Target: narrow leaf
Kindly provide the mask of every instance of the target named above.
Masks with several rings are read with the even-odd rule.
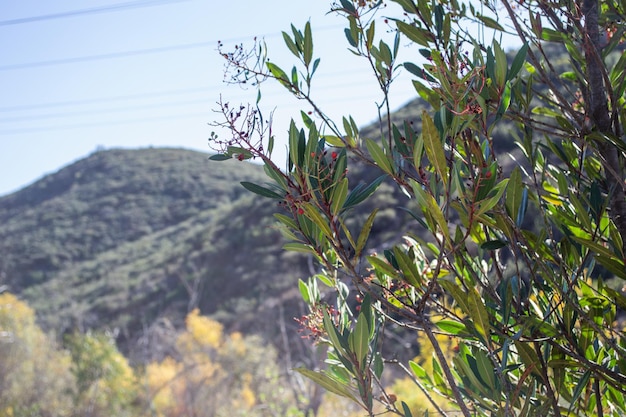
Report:
[[[275,192],[266,188],[250,182],[242,181],[241,185],[249,191],[262,196],[274,199],[283,199],[283,197]]]
[[[467,305],[469,309],[469,314],[475,327],[479,334],[483,337],[486,344],[489,345],[490,329],[489,316],[485,306],[479,294],[475,288],[470,288],[467,294]]]
[[[313,50],[313,42],[310,22],[307,22],[305,26],[304,37],[304,49],[303,53],[304,63],[307,68],[308,68],[312,58]]]
[[[359,257],[363,250],[367,241],[372,228],[375,217],[378,212],[379,208],[376,208],[368,217],[361,230],[358,237],[357,244],[355,250],[355,256]]]
[[[348,193],[348,178],[343,178],[335,187],[332,194],[331,199],[331,213],[334,215],[338,214],[339,211],[343,206],[346,200]]]
[[[287,251],[299,252],[300,253],[310,254],[317,255],[316,251],[308,245],[307,245],[300,243],[288,243],[284,245],[283,244],[283,249]]]
[[[325,373],[320,371],[320,372],[313,371],[305,368],[295,368],[294,370],[305,376],[328,391],[341,396],[348,398],[357,403],[360,403],[355,394],[348,385],[337,380]]]
[[[394,170],[393,169],[392,163],[389,158],[384,152],[382,148],[373,140],[368,138],[366,141],[366,146],[375,163],[385,172],[388,174],[393,175]]]
[[[417,27],[398,20],[396,23],[398,30],[406,36],[412,41],[416,43],[425,47],[429,47],[429,40],[432,36],[430,33]]]
[[[433,165],[438,175],[445,184],[447,181],[447,167],[444,149],[439,133],[432,119],[425,110],[422,114],[422,132],[424,143],[424,147],[427,155],[430,161]]]

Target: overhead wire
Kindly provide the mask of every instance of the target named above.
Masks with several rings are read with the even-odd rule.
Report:
[[[222,90],[224,85],[210,87],[204,86],[179,89],[132,94],[121,95],[88,99],[61,101],[0,107],[0,113],[9,113],[40,109],[67,107],[107,103],[119,101],[129,101],[140,100],[148,98],[155,98],[212,92],[216,92]],[[337,87],[356,85],[362,84],[365,80],[360,80],[358,75],[369,75],[369,70],[363,70],[355,72],[354,70],[344,70],[327,73],[319,73],[315,79],[322,79],[329,78],[336,79],[345,74],[350,73],[350,82],[341,82],[330,84],[319,84],[315,89],[316,92],[321,92],[332,89],[336,92]],[[273,94],[263,94],[265,98]]]
[[[89,55],[74,57],[48,60],[4,65],[0,66],[0,71],[7,71],[67,64],[130,57],[134,56],[154,54],[206,47],[211,45],[216,46],[220,40],[207,41],[174,45],[162,47],[138,49],[137,50],[123,51],[104,54]],[[253,35],[248,37],[241,37],[223,40],[220,42],[227,43],[238,42],[254,38]],[[271,34],[260,35],[256,38],[269,38],[282,36],[282,33],[269,33]],[[323,26],[317,29],[318,32],[338,28],[338,25],[331,25],[327,26]]]
[[[43,15],[12,19],[0,21],[0,27],[14,25],[50,20],[58,19],[76,16],[113,12],[117,11],[140,8],[155,6],[159,5],[184,2],[190,0],[138,0],[103,6],[68,11]]]
[[[104,60],[201,48],[218,44],[217,40],[134,50],[40,61],[12,64],[0,66],[0,71],[5,71]],[[12,112],[38,109],[62,107],[147,98],[162,97],[206,91],[215,91],[217,88],[204,88],[194,88],[90,99],[15,106],[0,107],[0,112]],[[144,0],[124,2],[112,5],[38,16],[0,21],[0,27],[46,20],[59,19],[67,17],[110,12],[128,9],[146,7],[172,3],[176,3],[189,0]],[[188,100],[183,102],[171,103],[161,103],[138,106],[131,106],[64,113],[24,116],[18,116],[0,119],[3,123],[37,119],[46,119],[102,113],[143,110],[164,107],[180,106],[199,103],[204,100]],[[136,123],[157,120],[169,120],[207,115],[206,113],[196,114],[157,116],[145,118],[55,126],[8,129],[0,130],[0,135],[23,133],[50,130],[59,130],[106,125]],[[249,36],[223,40],[222,43],[229,43],[240,42],[253,37]],[[281,36],[280,31],[257,36],[259,38],[271,38]],[[318,27],[317,31],[337,29],[340,25]],[[346,101],[358,99],[354,97],[345,97],[337,101]],[[336,88],[327,86],[317,91],[333,88],[336,92]],[[336,77],[337,73],[326,75]],[[345,82],[339,86],[347,86]],[[356,84],[353,80],[350,85]],[[354,76],[353,70],[350,75]]]

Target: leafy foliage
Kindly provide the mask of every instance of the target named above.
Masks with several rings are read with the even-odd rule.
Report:
[[[398,0],[385,13],[394,30],[391,42],[376,33],[377,11],[384,3],[342,0],[333,5],[333,11],[346,18],[345,34],[350,51],[368,61],[383,99],[379,109],[389,114],[390,86],[401,65],[415,76],[415,91],[432,106],[422,112],[418,131],[409,121],[397,123],[389,116],[381,119],[380,135],[364,136],[348,114],[340,123],[329,118],[316,104],[311,91],[312,32],[309,24],[284,36],[288,48],[299,60],[290,77],[275,63],[265,65],[267,52],[261,47],[257,55],[223,53],[236,81],[274,79],[312,108],[318,122],[302,112],[302,129],[293,120],[289,126],[287,170],[281,171],[272,158],[273,138],[258,108],[235,111],[222,102],[223,125],[233,130],[233,139],[212,141],[224,160],[230,157],[260,158],[272,185],[245,186],[250,191],[279,201],[285,212],[275,216],[291,243],[284,248],[309,254],[319,262],[318,272],[298,286],[312,313],[302,323],[319,342],[329,346],[326,370],[298,370],[330,392],[354,401],[371,416],[378,414],[377,401],[390,413],[413,416],[409,405],[388,392],[383,383],[383,345],[389,345],[388,324],[420,332],[433,350],[431,373],[416,361],[402,367],[439,414],[447,415],[432,393],[446,397],[464,416],[559,415],[624,415],[626,338],[620,318],[625,298],[619,290],[625,277],[626,200],[624,182],[624,84],[621,43],[625,32],[623,3],[615,2],[481,2],[478,9],[474,3]],[[354,159],[394,182],[408,199],[399,204],[416,222],[398,232],[405,236],[380,250],[368,240],[378,212],[376,207],[361,222],[351,224],[353,208],[375,196],[383,181],[355,185],[348,176]],[[505,123],[521,150],[524,165],[506,170],[494,144],[494,131]],[[505,25],[496,17],[504,11],[523,45],[510,60],[497,40]],[[401,42],[411,42],[427,60],[398,64]],[[569,59],[566,69],[544,52],[546,41],[564,48]],[[493,41],[467,32],[468,23],[496,32]],[[455,356],[447,355],[438,333],[453,339]],[[334,290],[334,302],[327,304],[318,285]],[[257,126],[242,132],[237,126]],[[354,306],[352,291],[360,303]]]
[[[65,337],[65,346],[59,346],[36,325],[34,311],[12,294],[4,293],[0,295],[0,390],[0,416],[67,417],[92,416],[213,416],[220,415],[305,417],[300,404],[280,368],[275,349],[265,344],[259,336],[245,336],[237,332],[225,334],[221,324],[193,310],[186,318],[186,331],[174,331],[175,347],[165,359],[152,361],[133,370],[117,348],[110,334],[103,333],[73,334]]]

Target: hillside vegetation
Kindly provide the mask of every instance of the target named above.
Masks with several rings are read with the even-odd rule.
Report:
[[[20,191],[0,199],[0,246],[3,256],[0,260],[0,285],[24,298],[37,312],[40,324],[59,333],[96,328],[120,331],[123,340],[135,339],[158,319],[164,317],[178,324],[195,307],[245,329],[252,326],[258,331],[268,330],[262,324],[261,302],[271,305],[271,300],[293,288],[292,276],[297,276],[302,263],[298,256],[282,253],[279,232],[272,227],[271,207],[245,190],[238,182],[262,180],[261,167],[246,163],[210,164],[207,154],[181,149],[103,150],[48,176]]]

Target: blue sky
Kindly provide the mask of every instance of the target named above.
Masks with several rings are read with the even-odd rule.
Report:
[[[217,117],[213,111],[220,96],[233,103],[254,101],[256,92],[223,84],[223,60],[216,51],[217,41],[222,40],[228,47],[240,42],[251,46],[254,36],[264,37],[270,48],[270,59],[289,68],[293,58],[283,45],[280,31],[289,29],[292,22],[300,29],[309,18],[314,29],[315,51],[321,59],[315,90],[323,106],[331,114],[353,113],[358,123],[365,124],[376,116],[374,101],[381,99],[364,64],[347,53],[341,18],[326,15],[330,2],[269,0],[264,2],[197,0],[137,0],[77,1],[20,0],[2,2],[0,9],[0,91],[0,163],[3,173],[0,177],[0,195],[4,195],[93,152],[96,148],[170,146],[209,151],[207,140],[213,128],[207,125]],[[276,108],[275,128],[278,137],[291,116],[297,117],[300,108],[309,110],[280,87],[268,84],[264,89],[262,104],[270,109]],[[399,106],[413,95],[409,89],[395,104]]]
[[[209,151],[207,140],[213,128],[207,125],[218,117],[213,111],[220,96],[234,104],[254,102],[257,92],[223,83],[223,60],[215,50],[219,39],[229,48],[238,43],[251,46],[254,36],[264,38],[269,47],[271,60],[289,70],[295,59],[283,45],[281,30],[289,31],[291,22],[301,29],[309,19],[313,27],[315,55],[322,59],[312,90],[321,108],[334,117],[351,114],[361,126],[376,118],[375,102],[382,98],[365,61],[358,59],[348,52],[343,30],[344,19],[326,13],[330,7],[330,1],[269,0],[263,1],[171,0],[21,0],[2,2],[0,6],[0,114],[0,195],[6,195],[100,148],[166,146]],[[304,103],[291,98],[284,88],[274,84],[264,86],[262,103],[265,109],[275,109],[274,130],[279,142],[291,117],[298,118],[300,109],[309,110]],[[392,108],[399,107],[415,96],[408,76],[401,76],[393,88]],[[408,49],[399,61],[416,59]]]

